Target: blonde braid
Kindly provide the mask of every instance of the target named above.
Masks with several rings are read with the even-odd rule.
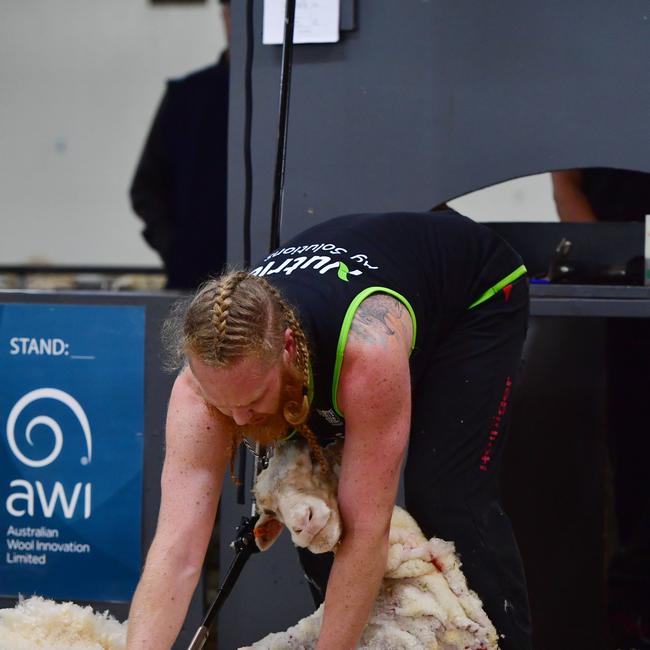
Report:
[[[223,281],[217,284],[214,289],[213,306],[212,310],[211,321],[216,331],[217,337],[214,343],[216,349],[220,346],[227,337],[228,331],[227,327],[230,310],[233,301],[232,296],[236,289],[243,280],[250,276],[245,271],[239,271],[223,277]]]
[[[268,286],[270,292],[282,307],[285,323],[293,332],[297,350],[297,364],[303,380],[303,393],[302,400],[297,409],[289,408],[293,405],[286,405],[284,413],[286,420],[305,438],[314,457],[320,465],[321,473],[326,474],[329,470],[329,464],[315,434],[307,424],[310,408],[308,393],[310,378],[310,361],[309,348],[306,336],[293,310],[286,302],[280,293],[271,285],[265,281]]]
[[[296,344],[297,354],[297,366],[302,376],[303,388],[303,398],[297,413],[291,415],[297,421],[288,421],[294,426],[303,422],[307,419],[309,409],[308,390],[310,378],[310,359],[309,348],[305,334],[292,308],[287,304],[283,298],[275,288],[269,285],[269,290],[282,307],[283,314],[283,318],[287,326],[292,330]]]
[[[182,348],[185,354],[192,352],[205,363],[217,367],[224,367],[252,355],[273,360],[280,354],[283,344],[282,309],[256,277],[242,271],[238,271],[210,280],[199,289],[186,310],[184,319]]]

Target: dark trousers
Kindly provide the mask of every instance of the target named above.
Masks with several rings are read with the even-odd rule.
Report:
[[[460,556],[469,587],[477,592],[499,635],[501,650],[525,650],[531,647],[530,617],[525,579],[518,549],[509,520],[500,506],[498,476],[505,443],[511,402],[519,367],[528,318],[528,284],[524,277],[509,289],[468,311],[426,361],[424,370],[414,377],[412,425],[408,456],[404,474],[406,507],[428,537],[436,536],[454,542]],[[322,600],[329,570],[328,559],[302,552],[301,560],[317,603]]]

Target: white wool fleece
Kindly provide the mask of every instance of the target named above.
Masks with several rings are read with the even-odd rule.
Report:
[[[13,609],[0,609],[0,650],[126,650],[126,624],[120,623],[106,612],[102,614],[94,613],[91,607],[81,607],[70,602],[59,603],[36,596],[27,599],[21,599]]]

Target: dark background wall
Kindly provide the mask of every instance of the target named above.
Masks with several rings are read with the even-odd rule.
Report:
[[[342,32],[339,44],[295,46],[291,102],[283,238],[325,218],[358,211],[426,210],[437,203],[504,180],[547,170],[583,166],[611,166],[650,170],[648,108],[650,104],[650,1],[634,0],[617,3],[606,0],[502,0],[488,3],[471,0],[343,0],[344,13],[356,9],[355,30]],[[267,252],[278,110],[280,47],[261,45],[262,1],[255,4],[252,143],[253,153],[253,259]],[[232,261],[242,260],[244,92],[245,2],[233,3],[233,24],[229,204],[229,243]]]

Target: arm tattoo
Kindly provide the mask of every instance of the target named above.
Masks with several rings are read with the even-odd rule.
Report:
[[[386,294],[374,294],[363,301],[357,310],[353,319],[350,331],[350,337],[367,343],[386,346],[388,337],[396,336],[404,341],[408,332],[408,325],[404,319],[411,319],[403,304],[398,300]]]

